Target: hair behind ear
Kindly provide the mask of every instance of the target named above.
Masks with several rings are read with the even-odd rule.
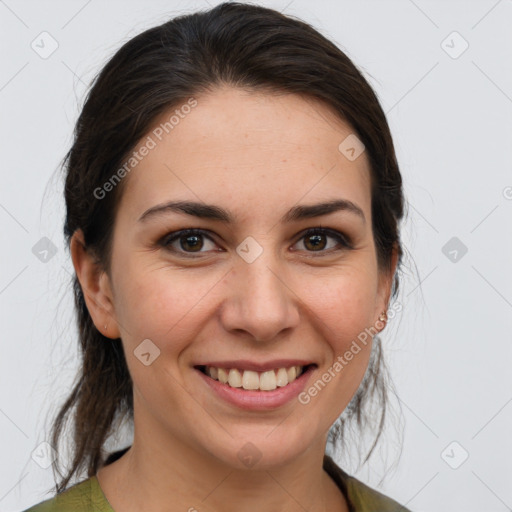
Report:
[[[95,475],[98,468],[104,464],[103,445],[111,433],[116,419],[120,422],[127,416],[133,420],[133,405],[132,382],[126,362],[121,339],[111,339],[104,336],[96,329],[89,314],[78,279],[75,277],[73,285],[79,330],[79,337],[83,356],[80,365],[80,371],[75,380],[71,393],[61,408],[54,421],[51,436],[51,443],[58,452],[59,442],[73,411],[71,436],[73,443],[71,452],[73,456],[70,467],[55,488],[57,493],[64,491],[74,473],[86,470],[89,477]],[[54,466],[54,472],[62,476],[57,459]]]

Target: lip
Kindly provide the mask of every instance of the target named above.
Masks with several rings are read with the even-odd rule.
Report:
[[[297,378],[291,383],[283,387],[279,387],[271,391],[245,390],[241,388],[233,388],[214,379],[205,374],[199,368],[194,368],[195,372],[200,376],[202,380],[214,394],[215,396],[232,405],[244,410],[259,411],[276,409],[288,403],[297,397],[304,389],[313,371],[318,367],[311,363],[308,368]]]
[[[309,365],[316,364],[312,361],[310,361],[295,359],[280,359],[276,360],[263,362],[258,362],[246,360],[212,361],[196,363],[192,366],[196,368],[200,366],[207,366],[228,369],[248,370],[262,372],[280,368],[289,368],[293,366],[299,366],[304,367]]]

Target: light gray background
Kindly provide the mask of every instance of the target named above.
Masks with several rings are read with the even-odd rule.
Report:
[[[402,236],[410,257],[399,299],[405,308],[385,333],[384,344],[405,421],[401,458],[392,428],[388,432],[371,467],[360,469],[342,460],[344,467],[375,488],[385,473],[381,490],[418,512],[497,511],[512,510],[512,371],[512,277],[512,153],[512,0],[453,1],[399,0],[388,1],[278,0],[259,2],[308,21],[343,48],[365,74],[379,96],[390,123],[410,205]],[[69,390],[76,370],[77,341],[68,289],[72,266],[62,238],[63,207],[61,182],[55,172],[71,141],[71,132],[88,83],[121,44],[138,33],[177,14],[214,5],[217,1],[30,1],[0,0],[0,38],[2,49],[0,71],[1,144],[0,219],[1,230],[0,311],[2,334],[0,409],[0,511],[17,511],[50,496],[43,493],[53,484],[53,470],[41,467],[31,456],[48,437],[46,425]],[[58,249],[55,255],[34,254],[32,248],[46,236]],[[54,53],[44,60],[30,45],[49,51],[52,43],[42,32],[46,30],[59,45]],[[441,250],[452,237],[457,237],[459,246]],[[468,249],[463,256],[460,243]]]

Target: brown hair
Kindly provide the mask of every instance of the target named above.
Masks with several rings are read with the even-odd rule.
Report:
[[[93,192],[108,180],[146,133],[157,116],[195,95],[207,93],[222,83],[246,89],[302,94],[325,103],[343,120],[349,124],[365,146],[371,169],[372,221],[379,267],[389,269],[393,248],[397,249],[400,263],[402,254],[399,237],[399,224],[403,214],[402,182],[388,125],[384,113],[372,88],[347,56],[330,41],[306,23],[268,8],[233,2],[221,4],[210,10],[177,17],[137,35],[118,50],[94,80],[75,127],[72,147],[64,158],[66,215],[64,230],[68,248],[73,232],[83,230],[85,245],[106,272],[110,272],[112,235],[117,205],[122,194],[124,180],[101,200]],[[73,440],[71,465],[55,488],[58,494],[65,489],[72,477],[85,469],[90,478],[105,462],[104,444],[122,419],[133,420],[132,383],[120,339],[109,340],[96,329],[89,314],[79,282],[75,275],[73,284],[82,361],[73,389],[53,422],[51,444],[57,447],[69,416],[73,422]],[[382,412],[379,437],[386,408],[386,387],[383,378],[384,365],[379,341],[376,337],[365,378],[345,412],[343,420],[331,433],[332,439],[341,438],[344,422],[354,416],[359,427],[364,427],[364,404],[377,392]],[[395,275],[393,294],[397,291],[399,278]]]

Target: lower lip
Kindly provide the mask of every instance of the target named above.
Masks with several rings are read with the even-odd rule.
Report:
[[[244,388],[234,388],[217,380],[213,379],[205,374],[200,370],[195,368],[206,384],[221,398],[227,402],[242,409],[249,410],[268,410],[277,408],[286,404],[295,398],[302,392],[305,387],[306,383],[316,366],[310,366],[307,370],[292,382],[283,387],[279,387],[271,391],[242,390]]]

